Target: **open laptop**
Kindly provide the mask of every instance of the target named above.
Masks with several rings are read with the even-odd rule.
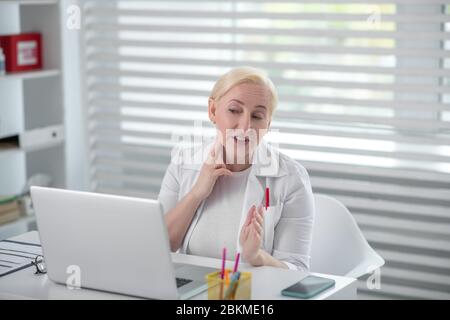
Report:
[[[128,197],[32,186],[31,191],[48,277],[58,283],[73,285],[74,279],[80,279],[78,286],[147,298],[164,299],[187,299],[207,289],[205,275],[216,270],[210,268],[186,265],[172,265],[168,235],[159,201]],[[182,274],[184,278],[177,278],[176,273]],[[80,273],[74,276],[74,271]]]

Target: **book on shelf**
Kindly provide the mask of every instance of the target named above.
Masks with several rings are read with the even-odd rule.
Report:
[[[0,151],[5,150],[18,148],[19,144],[19,139],[18,135],[8,136],[0,138]],[[7,199],[8,198],[2,197],[4,198],[0,197],[0,205],[3,201],[7,201]],[[6,199],[6,200],[2,200],[2,199]]]
[[[13,221],[17,219],[21,216],[21,212],[19,204],[16,198],[12,196],[12,198],[0,198],[0,225],[3,224]]]
[[[10,200],[1,200],[1,197],[0,200],[0,213],[8,211],[10,211],[17,208],[18,206],[17,199],[16,201],[15,197],[11,197]]]
[[[0,225],[6,224],[6,223],[14,221],[20,218],[21,214],[19,210],[11,210],[13,211],[4,212],[0,213]]]

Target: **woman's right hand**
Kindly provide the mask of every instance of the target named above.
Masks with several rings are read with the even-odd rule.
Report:
[[[211,150],[206,161],[205,162],[202,167],[200,173],[196,182],[191,190],[191,194],[195,197],[201,201],[205,200],[209,196],[213,189],[218,177],[225,175],[232,175],[232,172],[228,169],[223,161],[222,145],[220,142],[216,141]]]

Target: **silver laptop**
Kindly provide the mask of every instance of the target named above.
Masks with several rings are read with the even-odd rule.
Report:
[[[48,277],[55,282],[89,288],[154,299],[187,299],[207,289],[205,274],[216,270],[204,267],[172,264],[168,235],[159,201],[136,198],[32,186],[31,191]],[[175,277],[179,273],[183,278]],[[73,283],[78,279],[79,283]]]

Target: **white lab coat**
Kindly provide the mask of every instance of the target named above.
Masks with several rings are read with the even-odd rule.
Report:
[[[245,221],[249,208],[253,205],[264,204],[266,187],[270,188],[270,206],[264,216],[264,234],[262,248],[276,258],[286,263],[291,270],[309,270],[311,241],[314,215],[314,200],[308,174],[305,168],[294,160],[274,149],[263,140],[256,149],[252,167],[250,171],[245,193],[240,222],[240,231]],[[165,174],[158,199],[161,203],[165,213],[172,209],[191,189],[196,181],[202,166],[213,144],[213,142],[198,147],[173,149],[172,160]],[[199,206],[183,240],[180,252],[185,253],[193,231],[203,212],[205,200]],[[240,253],[239,234],[236,234],[236,251]]]

